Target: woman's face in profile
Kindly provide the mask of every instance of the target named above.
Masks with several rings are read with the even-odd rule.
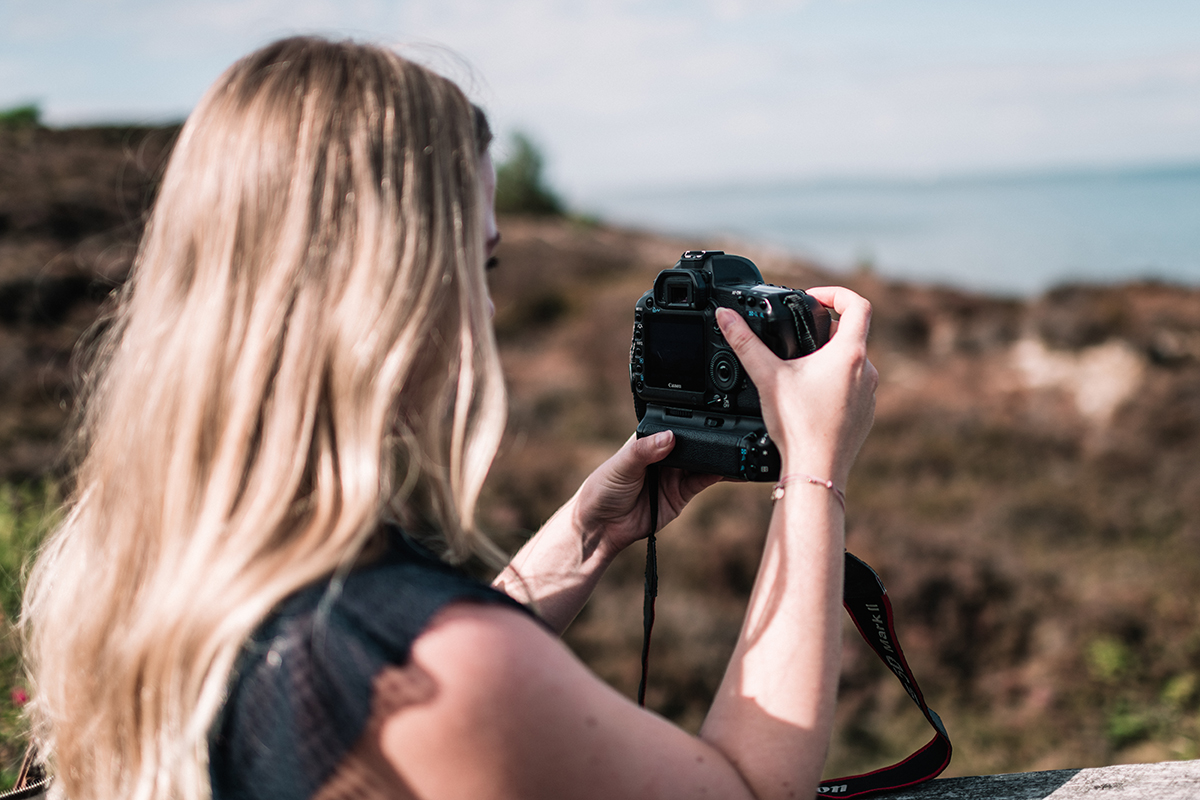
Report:
[[[495,266],[494,252],[500,240],[495,210],[496,175],[494,165],[489,151],[485,151],[481,156],[479,165],[480,187],[482,198],[483,230],[485,241],[485,266],[489,270]],[[488,300],[489,307],[494,317],[495,308],[489,293]]]
[[[481,189],[483,196],[483,202],[485,249],[485,259],[491,259],[500,240],[495,211],[496,175],[492,158],[488,150],[481,155],[479,168]]]

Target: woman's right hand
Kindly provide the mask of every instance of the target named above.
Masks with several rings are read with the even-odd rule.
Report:
[[[788,360],[779,359],[734,311],[723,308],[717,310],[717,320],[725,338],[758,389],[765,426],[781,452],[783,474],[802,473],[833,480],[836,485],[844,488],[851,466],[872,425],[878,374],[865,353],[871,313],[870,303],[849,289],[838,287],[810,288],[808,293],[841,316],[834,333],[822,348],[804,357]]]

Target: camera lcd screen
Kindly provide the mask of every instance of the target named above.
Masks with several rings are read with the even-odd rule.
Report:
[[[704,371],[704,358],[703,317],[699,315],[670,315],[658,314],[645,328],[646,361],[643,379],[648,387],[681,391],[703,392],[705,388]]]

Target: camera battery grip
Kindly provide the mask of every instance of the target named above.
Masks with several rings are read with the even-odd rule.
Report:
[[[661,465],[679,467],[693,471],[752,481],[775,481],[779,479],[780,459],[778,451],[771,442],[761,418],[649,405],[637,428],[638,439],[671,429],[675,435],[675,446]]]

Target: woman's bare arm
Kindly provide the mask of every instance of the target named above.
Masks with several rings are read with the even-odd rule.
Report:
[[[780,362],[735,313],[722,309],[717,316],[727,341],[760,391],[765,424],[782,452],[782,476],[796,476],[775,506],[761,564],[739,640],[700,735],[729,755],[758,797],[785,797],[799,785],[810,798],[820,777],[831,730],[840,657],[840,627],[844,550],[844,507],[834,491],[807,481],[809,476],[845,487],[851,466],[873,422],[877,372],[865,355],[871,308],[864,299],[844,288],[817,288],[809,293],[841,315],[837,331],[825,347],[804,358]]]

